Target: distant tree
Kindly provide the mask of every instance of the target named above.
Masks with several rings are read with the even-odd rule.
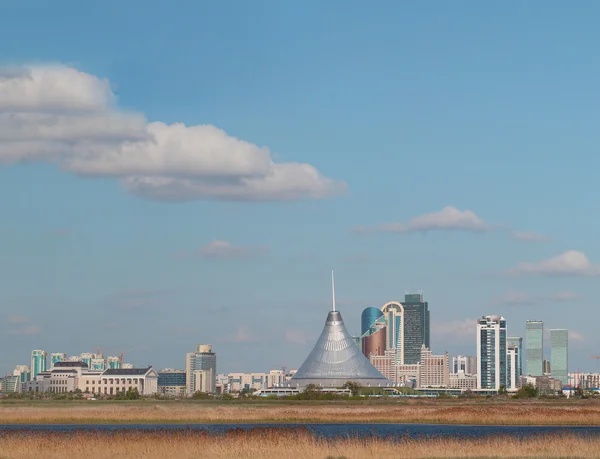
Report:
[[[209,398],[209,397],[208,393],[203,392],[199,391],[197,391],[192,395],[192,399],[197,400],[205,400]]]
[[[498,392],[499,395],[506,395],[508,393],[505,385],[500,385]]]
[[[360,395],[360,391],[362,387],[360,384],[352,381],[347,381],[342,388],[350,390],[352,396],[356,396]]]
[[[538,396],[539,392],[537,388],[533,385],[533,384],[529,383],[521,387],[514,396],[516,398],[534,398]]]

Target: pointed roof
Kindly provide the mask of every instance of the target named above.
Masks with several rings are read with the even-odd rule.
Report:
[[[381,374],[360,351],[345,326],[340,312],[334,310],[329,313],[323,330],[313,349],[297,372],[291,378],[290,383],[302,386],[309,384],[314,384],[326,387],[340,387],[348,381],[356,382],[364,386],[388,386],[394,384]]]

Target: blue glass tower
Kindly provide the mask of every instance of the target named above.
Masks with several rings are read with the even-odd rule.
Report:
[[[363,310],[361,317],[361,335],[365,334],[370,328],[376,320],[380,318],[384,313],[378,308],[372,307],[368,307]]]

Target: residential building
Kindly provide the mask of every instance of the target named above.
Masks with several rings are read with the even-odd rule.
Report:
[[[63,353],[51,353],[50,356],[50,369],[52,369],[57,362],[67,360],[67,354]]]
[[[568,382],[567,386],[570,386],[571,388],[594,389],[600,389],[600,373],[568,373]]]
[[[518,379],[523,373],[523,367],[522,363],[523,357],[523,337],[507,337],[507,345],[509,344],[515,346],[516,361],[515,363],[516,367],[516,371],[517,385],[518,383]]]
[[[562,383],[558,380],[545,375],[541,376],[522,376],[520,379],[520,385],[531,384],[538,389],[539,394],[546,395],[555,395],[562,391]]]
[[[460,355],[452,358],[452,373],[456,374],[463,373],[473,375],[477,373],[477,358],[474,356],[462,356]]]
[[[419,372],[419,388],[445,387],[449,387],[449,357],[448,353],[441,355],[434,355],[431,350],[422,345],[421,352]]]
[[[83,353],[78,357],[75,359],[84,363],[88,366],[89,369],[93,368],[92,367],[92,359],[102,357],[101,355],[98,355],[90,353]]]
[[[518,371],[518,367],[519,351],[518,347],[513,344],[508,343],[507,346],[507,380],[506,387],[509,389],[517,389],[519,386],[519,380],[520,376]]]
[[[193,395],[196,391],[212,393],[216,392],[216,355],[212,350],[212,346],[208,344],[198,344],[195,352],[186,354],[186,389],[188,395]]]
[[[412,294],[406,293],[404,302],[402,302],[403,312],[403,331],[400,332],[403,336],[403,361],[397,363],[412,364],[417,364],[420,360],[421,346],[425,345],[426,348],[430,349],[430,313],[428,307],[428,303],[423,301],[423,293]]]
[[[469,390],[473,390],[477,388],[477,374],[467,374],[463,372],[458,373],[449,375],[449,388],[454,388],[461,389],[464,391]]]
[[[38,373],[47,371],[47,352],[44,350],[33,350],[31,357],[31,376],[32,380]]]
[[[526,333],[525,337],[526,343],[526,374],[530,376],[543,376],[544,371],[543,364],[543,321],[529,320],[526,323]]]
[[[564,387],[568,384],[568,330],[564,329],[550,329],[551,355],[551,372],[552,378],[560,380]]]
[[[93,371],[102,371],[106,369],[106,362],[104,358],[102,357],[95,357],[93,358],[92,358],[89,365],[90,365],[90,370]]]
[[[117,369],[121,368],[121,358],[117,356],[109,356],[106,360],[106,367],[112,369]]]
[[[384,355],[371,355],[369,360],[374,367],[384,376],[389,380],[403,387],[418,387],[420,364],[409,365],[405,364],[398,364],[395,362],[396,358],[396,352],[393,350],[386,350]]]
[[[18,376],[21,383],[27,382],[31,380],[31,372],[29,367],[25,365],[17,365],[14,370],[13,373],[14,376]]]
[[[504,318],[499,316],[485,316],[477,320],[477,389],[492,389],[497,390],[502,386],[506,386],[507,379],[506,364],[506,322]]]
[[[161,394],[171,396],[181,396],[185,395],[186,387],[186,370],[168,369],[164,369],[158,372],[158,392]]]

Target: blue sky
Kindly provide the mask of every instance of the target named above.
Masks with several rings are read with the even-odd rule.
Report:
[[[330,303],[329,270],[336,269],[337,297],[349,331],[358,332],[361,309],[402,298],[406,289],[423,289],[432,314],[432,350],[475,354],[475,318],[484,314],[504,314],[511,335],[523,335],[525,319],[544,320],[547,328],[570,328],[570,370],[597,370],[595,321],[600,269],[598,184],[596,179],[600,62],[596,57],[598,3],[530,2],[510,5],[485,2],[328,2],[230,1],[208,2],[108,1],[100,2],[0,1],[0,194],[2,249],[0,303],[0,374],[28,361],[31,348],[78,354],[100,346],[109,354],[124,351],[134,364],[182,368],[195,343],[212,343],[219,357],[219,371],[266,371],[276,366],[299,367],[320,332]]]

